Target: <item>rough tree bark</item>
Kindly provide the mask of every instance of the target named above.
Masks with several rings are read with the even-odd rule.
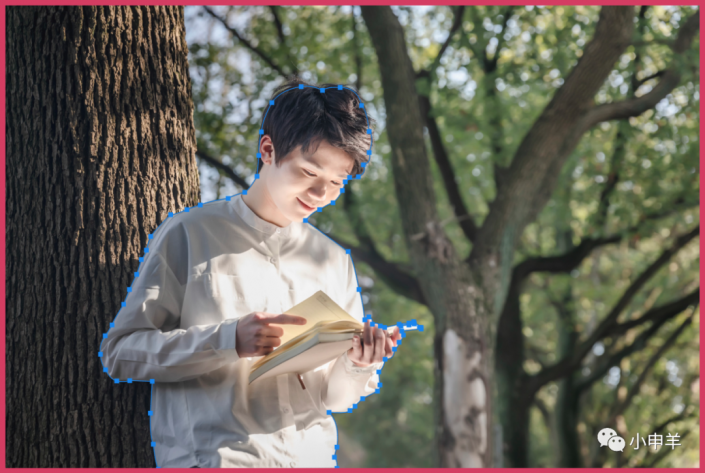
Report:
[[[149,235],[168,214],[200,201],[200,183],[195,158],[196,144],[182,7],[7,7],[7,161],[6,340],[7,360],[6,383],[7,467],[155,467],[147,414],[151,392],[148,384],[115,384],[103,371],[97,352],[103,335],[118,312]]]

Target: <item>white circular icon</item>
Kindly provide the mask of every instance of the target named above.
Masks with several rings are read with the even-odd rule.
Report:
[[[625,445],[625,441],[622,437],[616,436],[614,436],[609,439],[608,445],[611,450],[616,452],[617,451],[623,452]]]
[[[604,428],[598,433],[597,438],[599,442],[601,447],[608,445],[608,442],[610,438],[617,436],[617,432],[614,430],[610,428]]]

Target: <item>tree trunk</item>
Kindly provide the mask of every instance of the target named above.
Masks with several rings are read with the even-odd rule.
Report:
[[[554,411],[555,429],[558,434],[557,455],[555,467],[564,468],[579,468],[583,467],[578,429],[580,389],[576,387],[576,380],[580,375],[580,371],[573,371],[558,382],[558,391]],[[579,333],[576,328],[578,321],[571,281],[567,281],[559,300],[555,305],[559,316],[558,329],[558,342],[557,359],[562,359],[571,355],[579,341]],[[573,231],[569,228],[556,228],[556,237],[558,250],[563,254],[573,248]],[[570,200],[569,191],[567,197],[560,205],[566,206]]]
[[[550,197],[563,164],[594,115],[586,114],[592,109],[592,100],[630,39],[633,28],[633,7],[603,7],[593,40],[586,46],[584,55],[523,139],[508,169],[503,169],[496,198],[490,205],[490,211],[475,235],[471,235],[472,251],[467,260],[461,262],[436,217],[435,198],[422,130],[424,124],[415,87],[415,74],[407,51],[402,27],[390,8],[364,6],[362,12],[377,54],[384,93],[395,190],[410,260],[429,307],[435,317],[436,395],[440,465],[446,467],[493,467],[493,400],[499,398],[494,379],[495,334],[511,283],[511,271],[516,242],[529,222],[533,221]],[[527,426],[520,426],[511,434],[520,437]],[[522,421],[528,423],[528,403]],[[505,421],[512,414],[504,408]],[[503,391],[512,390],[505,381]]]
[[[439,463],[441,467],[492,467],[493,438],[492,417],[493,382],[491,376],[492,344],[485,341],[495,339],[485,321],[492,298],[486,299],[478,289],[476,276],[459,257],[438,221],[429,162],[423,137],[423,120],[415,87],[415,75],[407,51],[402,27],[389,7],[362,6],[362,13],[378,56],[387,114],[387,130],[392,151],[392,164],[395,190],[399,204],[401,219],[413,269],[419,280],[426,302],[434,315],[435,333],[435,389],[436,417]]]
[[[496,411],[498,415],[498,423],[502,426],[503,434],[502,457],[504,461],[502,466],[506,468],[519,468],[528,466],[529,443],[529,415],[533,397],[526,394],[529,388],[527,375],[524,369],[524,336],[522,332],[523,322],[521,316],[520,304],[521,284],[513,280],[508,293],[507,300],[498,324],[495,364],[495,372],[498,396],[496,400]]]
[[[580,440],[578,432],[579,413],[579,401],[580,391],[576,389],[575,383],[578,373],[573,372],[558,382],[559,389],[556,402],[555,413],[555,428],[558,433],[557,438],[558,442],[557,449],[556,468],[580,468],[584,467],[581,451]],[[561,329],[560,343],[563,347],[562,352],[568,352],[575,345],[568,345],[571,341],[576,342],[578,337],[576,332],[564,333],[565,329]]]
[[[200,201],[199,177],[195,159],[196,142],[182,7],[7,7],[7,168],[6,391],[6,467],[155,467],[149,422],[150,384],[116,384],[103,372],[98,353],[101,339],[118,312],[150,234],[169,213]]]

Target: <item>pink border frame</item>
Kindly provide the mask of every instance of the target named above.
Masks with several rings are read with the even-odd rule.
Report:
[[[5,237],[6,190],[5,181],[5,163],[6,141],[5,112],[0,119],[0,230],[2,245],[0,256],[0,266],[4,281],[6,268],[5,257],[6,246]],[[656,2],[648,0],[640,2],[630,1],[607,1],[599,3],[568,1],[559,2],[540,2],[541,5],[700,5],[700,2],[676,2],[670,1]],[[0,456],[2,460],[1,469],[5,470],[5,447],[6,443],[5,404],[5,356],[0,362],[0,384],[3,393],[0,412]],[[0,12],[0,28],[2,32],[0,36],[0,84],[3,92],[0,98],[0,103],[4,113],[6,100],[5,81],[6,74],[5,49],[5,27],[6,23],[5,7]],[[3,2],[3,6],[14,5],[135,5],[141,3],[131,2],[97,1],[93,2],[75,1],[71,2],[61,1],[11,1]],[[483,5],[487,4],[506,5],[531,5],[536,3],[523,1],[497,0],[479,2],[475,0],[446,0],[442,5]],[[0,339],[0,345],[5,352],[5,322],[6,304],[4,283],[0,288],[0,331],[3,335]],[[413,0],[402,2],[378,2],[364,0],[355,2],[355,5],[402,5],[406,6],[425,5],[434,5],[434,2]],[[303,0],[304,1],[277,1],[270,4],[283,5],[350,5],[350,2],[315,2]],[[191,1],[188,5],[253,5],[257,2],[219,2]],[[705,125],[700,121],[700,163],[702,168],[703,159],[702,138]],[[184,5],[181,3],[160,1],[147,3],[151,5]],[[353,469],[363,471],[385,471],[399,470],[406,471],[418,469]],[[701,181],[700,194],[700,222],[705,214],[702,208],[703,192]],[[524,473],[534,471],[544,471],[548,469],[531,468],[527,469],[511,469]],[[74,470],[87,471],[89,470],[104,471],[112,470],[112,468],[79,469]],[[700,450],[701,456],[705,442],[701,434],[700,441]],[[142,469],[121,469],[120,472],[138,472]],[[700,262],[700,274],[702,275],[705,264],[701,257]],[[601,469],[585,468],[580,471],[601,471]],[[676,468],[668,471],[690,471],[685,468]],[[705,339],[701,329],[700,334],[701,347]],[[277,469],[259,469],[256,471],[280,471]],[[72,468],[53,469],[51,470],[64,471],[73,470]],[[699,13],[702,26],[703,15],[702,8]],[[700,396],[700,406],[701,412],[703,405],[702,396]],[[704,245],[701,237],[700,242],[701,253]],[[703,106],[701,99],[700,112],[702,117]],[[659,469],[653,468],[640,471],[654,471]],[[701,47],[700,58],[702,64],[703,52]],[[701,376],[700,387],[702,393],[703,381]],[[701,350],[700,359],[702,367],[703,355]],[[702,300],[703,290],[701,285],[700,294]],[[31,471],[35,469],[23,469],[23,471]]]

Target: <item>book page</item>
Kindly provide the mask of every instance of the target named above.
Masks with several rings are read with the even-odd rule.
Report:
[[[307,319],[306,325],[291,325],[287,324],[279,325],[284,331],[281,341],[280,347],[293,338],[310,329],[320,322],[325,321],[332,322],[342,320],[352,321],[361,324],[361,322],[351,316],[322,291],[318,291],[307,299],[283,313],[287,314],[300,316]]]
[[[295,349],[317,335],[324,343],[333,339],[341,340],[352,339],[351,334],[356,333],[362,334],[363,326],[359,321],[339,320],[334,322],[328,321],[319,322],[311,329],[294,337],[277,347],[270,353],[262,357],[253,364],[251,368],[251,372],[256,370],[260,366],[270,360],[275,358],[288,351]],[[348,335],[349,337],[339,338],[340,334]],[[322,339],[319,334],[325,334]]]

